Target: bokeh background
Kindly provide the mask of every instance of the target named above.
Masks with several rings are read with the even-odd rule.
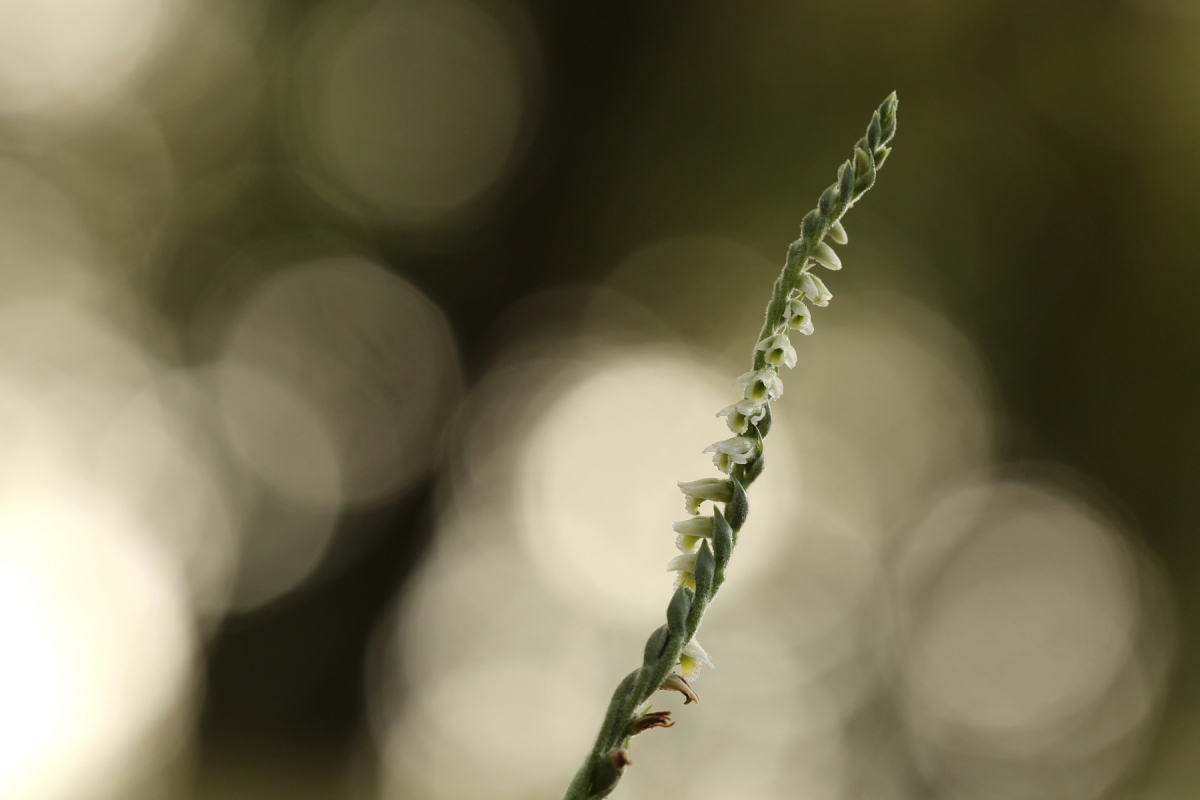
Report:
[[[683,515],[673,482],[712,474],[703,446],[727,434],[713,413],[734,399],[783,250],[888,91],[901,96],[898,139],[877,187],[848,217],[843,263],[776,411],[768,464],[727,583],[701,634],[717,665],[698,681],[699,706],[655,698],[680,724],[640,736],[618,797],[841,800],[943,798],[1176,799],[1200,796],[1200,375],[1196,220],[1200,209],[1200,3],[1195,0],[594,2],[494,0],[0,0],[0,796],[14,800],[216,799],[475,800],[558,797],[590,742],[612,687],[634,665],[670,594],[671,521]]]

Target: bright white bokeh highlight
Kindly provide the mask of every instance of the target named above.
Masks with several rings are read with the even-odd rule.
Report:
[[[230,322],[220,355],[210,375],[224,429],[236,457],[256,480],[235,601],[241,609],[263,604],[297,585],[319,565],[333,538],[338,515],[345,507],[358,508],[382,504],[426,476],[435,464],[441,425],[461,397],[462,381],[454,336],[441,310],[410,283],[378,264],[358,257],[335,257],[297,263],[274,273],[249,292]]]
[[[174,756],[182,741],[181,712],[186,705],[192,665],[192,627],[184,592],[170,559],[137,529],[137,523],[85,484],[60,474],[57,487],[44,480],[18,493],[0,496],[0,680],[0,794],[13,800],[72,800],[79,797],[107,798],[152,773],[155,765]]]
[[[182,0],[0,0],[0,114],[58,115],[100,105],[117,94],[154,51]]]

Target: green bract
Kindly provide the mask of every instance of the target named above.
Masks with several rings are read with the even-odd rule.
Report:
[[[750,508],[745,491],[765,467],[763,444],[771,425],[770,403],[784,394],[778,368],[795,366],[795,354],[788,336],[793,329],[809,335],[813,329],[805,299],[821,308],[833,297],[822,281],[809,271],[817,263],[834,270],[841,268],[841,260],[825,240],[844,245],[848,237],[839,220],[875,182],[876,174],[891,150],[887,146],[895,133],[897,98],[893,92],[874,113],[865,135],[856,143],[853,158],[840,165],[837,181],[822,192],[817,207],[802,218],[800,238],[789,246],[784,269],[777,280],[754,354],[753,368],[734,382],[744,388],[744,399],[722,410],[736,436],[711,445],[715,466],[729,476],[680,483],[688,513],[697,516],[701,502],[713,502],[712,517],[693,516],[674,525],[681,554],[672,560],[666,569],[680,573],[667,612],[667,622],[647,639],[642,666],[625,677],[615,691],[594,746],[568,788],[563,800],[598,800],[611,794],[631,760],[627,749],[633,736],[650,728],[670,726],[668,712],[641,713],[644,704],[659,688],[683,692],[687,704],[699,699],[687,680],[698,676],[701,663],[711,666],[712,661],[694,638],[705,610],[724,581],[725,571]]]

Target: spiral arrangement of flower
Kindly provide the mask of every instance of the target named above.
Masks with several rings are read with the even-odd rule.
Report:
[[[808,304],[825,307],[833,296],[812,268],[818,264],[833,271],[841,268],[841,261],[825,238],[842,245],[849,240],[840,218],[874,185],[876,174],[888,156],[896,125],[897,96],[894,92],[875,110],[865,135],[855,145],[854,157],[840,166],[836,182],[823,191],[816,208],[803,217],[800,237],[789,246],[785,265],[775,285],[755,351],[752,369],[734,381],[744,390],[743,399],[719,411],[735,436],[709,445],[715,467],[727,476],[679,483],[689,518],[673,525],[680,554],[669,562],[666,569],[677,573],[676,588],[666,611],[666,622],[647,639],[642,666],[627,675],[616,688],[594,747],[568,788],[563,800],[596,800],[609,796],[632,761],[628,748],[633,736],[651,728],[673,726],[669,712],[652,712],[644,704],[659,689],[680,691],[688,704],[699,699],[690,683],[712,660],[695,637],[705,611],[723,582],[726,569],[750,509],[746,490],[764,470],[764,441],[771,427],[771,402],[782,397],[784,388],[779,369],[797,364],[789,333],[812,334],[814,329]],[[699,515],[705,501],[712,504],[712,515]]]

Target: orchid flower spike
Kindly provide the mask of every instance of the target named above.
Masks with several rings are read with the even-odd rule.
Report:
[[[651,712],[648,701],[658,689],[682,692],[685,705],[699,700],[690,682],[714,663],[695,637],[707,610],[726,579],[726,570],[751,509],[746,490],[760,477],[765,466],[764,441],[772,431],[770,403],[782,397],[784,389],[779,370],[797,365],[797,354],[790,339],[791,331],[813,334],[810,306],[826,307],[833,296],[821,280],[810,272],[818,264],[836,271],[842,264],[830,244],[846,244],[847,235],[839,220],[873,186],[895,132],[897,99],[894,92],[880,105],[852,154],[837,170],[837,180],[822,192],[816,206],[801,219],[799,238],[789,246],[756,342],[751,371],[739,377],[735,384],[743,388],[743,399],[719,411],[734,435],[704,449],[724,476],[678,483],[688,517],[673,524],[679,554],[668,562],[667,571],[676,573],[675,587],[667,607],[665,621],[646,638],[641,666],[626,675],[614,691],[594,746],[568,787],[563,800],[599,800],[610,796],[632,760],[629,751],[632,736],[653,728],[673,725],[669,711]],[[707,516],[700,513],[705,503],[712,503]]]

